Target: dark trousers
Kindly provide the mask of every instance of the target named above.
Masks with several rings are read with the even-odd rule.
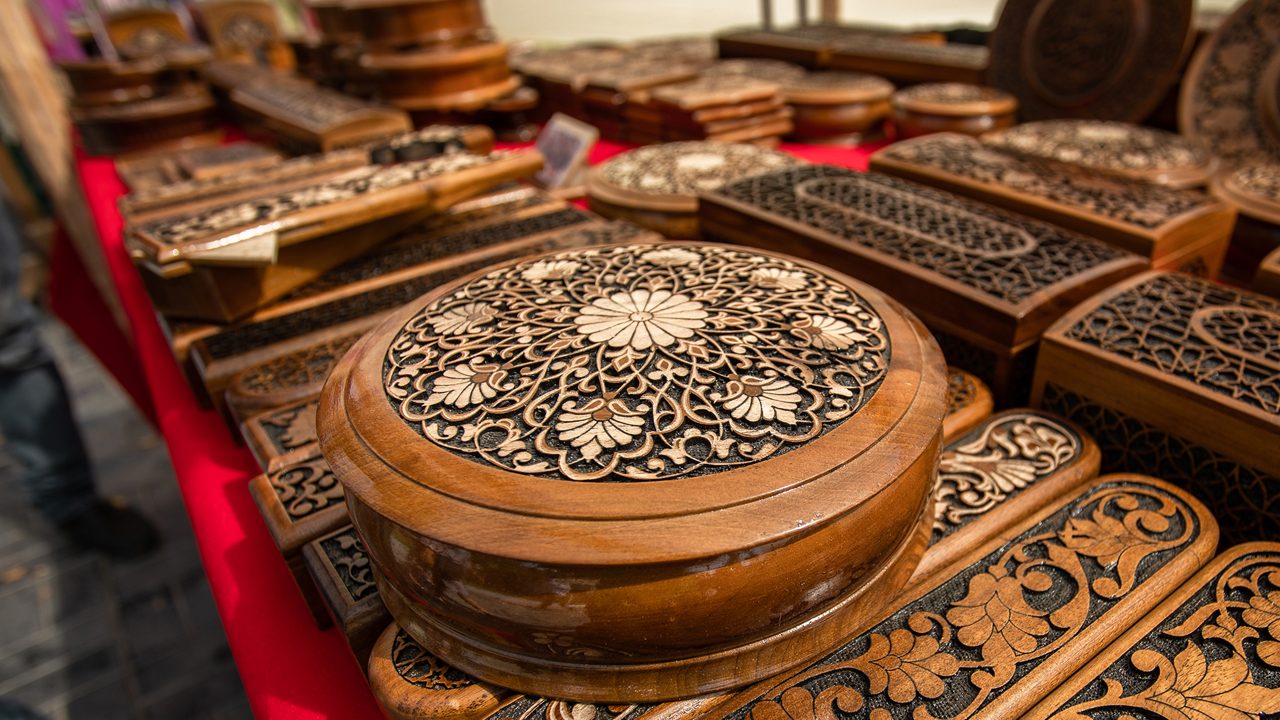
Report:
[[[36,312],[20,293],[18,285],[22,244],[21,237],[11,209],[0,199],[0,432],[10,455],[22,466],[23,476],[34,506],[54,523],[59,523],[86,509],[94,500],[95,490],[90,466],[62,378],[42,342],[37,329]]]

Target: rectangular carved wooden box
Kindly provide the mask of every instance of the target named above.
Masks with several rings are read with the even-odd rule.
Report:
[[[1177,190],[1105,175],[1070,165],[1026,157],[985,145],[975,138],[954,134],[936,134],[894,144],[872,155],[871,169],[925,183],[1066,227],[1141,255],[1156,269],[1175,269],[1216,278],[1230,237],[1236,214],[1233,207],[1198,190]]]
[[[821,165],[805,165],[748,178],[700,196],[699,220],[708,237],[778,250],[821,262],[885,289],[923,319],[935,333],[950,364],[968,370],[990,384],[997,405],[1017,404],[1026,395],[1040,334],[1066,310],[1105,287],[1142,269],[1140,258],[1060,228],[897,178]]]
[[[1220,518],[1227,542],[1280,537],[1280,301],[1180,274],[1152,272],[1138,276],[1105,291],[1071,311],[1045,334],[1035,375],[1033,403],[1072,418],[1097,437],[1103,450],[1104,469],[1151,473],[1180,484],[1204,499]]]
[[[406,132],[413,128],[408,116],[403,110],[373,104],[297,78],[272,73],[258,76],[236,87],[230,94],[231,102],[254,124],[276,138],[278,142],[298,152],[322,152],[360,144]]]

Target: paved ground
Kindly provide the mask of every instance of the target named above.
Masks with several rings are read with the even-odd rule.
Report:
[[[228,720],[251,717],[199,559],[164,444],[111,379],[62,327],[49,321],[46,334],[69,386],[104,494],[123,497],[149,515],[161,528],[165,544],[155,556],[131,563],[117,563],[70,548],[27,508],[14,464],[0,450],[0,697],[23,702],[53,720],[112,720],[119,718],[154,720]]]

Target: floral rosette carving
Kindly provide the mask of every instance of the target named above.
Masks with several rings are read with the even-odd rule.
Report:
[[[636,245],[565,252],[504,267],[474,280],[427,305],[402,328],[389,347],[384,377],[387,396],[401,418],[431,442],[464,456],[514,472],[581,481],[639,481],[677,478],[735,469],[787,452],[824,434],[858,412],[883,383],[890,355],[890,340],[876,311],[846,285],[789,260],[713,246]]]

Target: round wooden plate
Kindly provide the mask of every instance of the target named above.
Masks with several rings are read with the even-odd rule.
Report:
[[[989,37],[990,61],[986,82],[1016,95],[1024,121],[1071,117],[1141,122],[1153,111],[1177,79],[1194,37],[1193,0],[1005,0],[996,28]]]
[[[831,650],[901,588],[917,562],[932,529],[930,497],[946,405],[946,372],[940,351],[920,322],[883,293],[834,271],[786,256],[720,244],[667,243],[602,246],[540,255],[494,266],[429,292],[366,335],[340,363],[325,386],[317,423],[324,455],[345,488],[352,519],[377,570],[380,593],[400,625],[438,657],[481,679],[526,692],[577,700],[648,701],[713,692],[772,676]]]
[[[1179,103],[1179,130],[1185,135],[1203,143],[1229,166],[1266,162],[1280,162],[1280,51],[1280,0],[1248,0],[1237,9],[1198,50],[1186,74]]]

